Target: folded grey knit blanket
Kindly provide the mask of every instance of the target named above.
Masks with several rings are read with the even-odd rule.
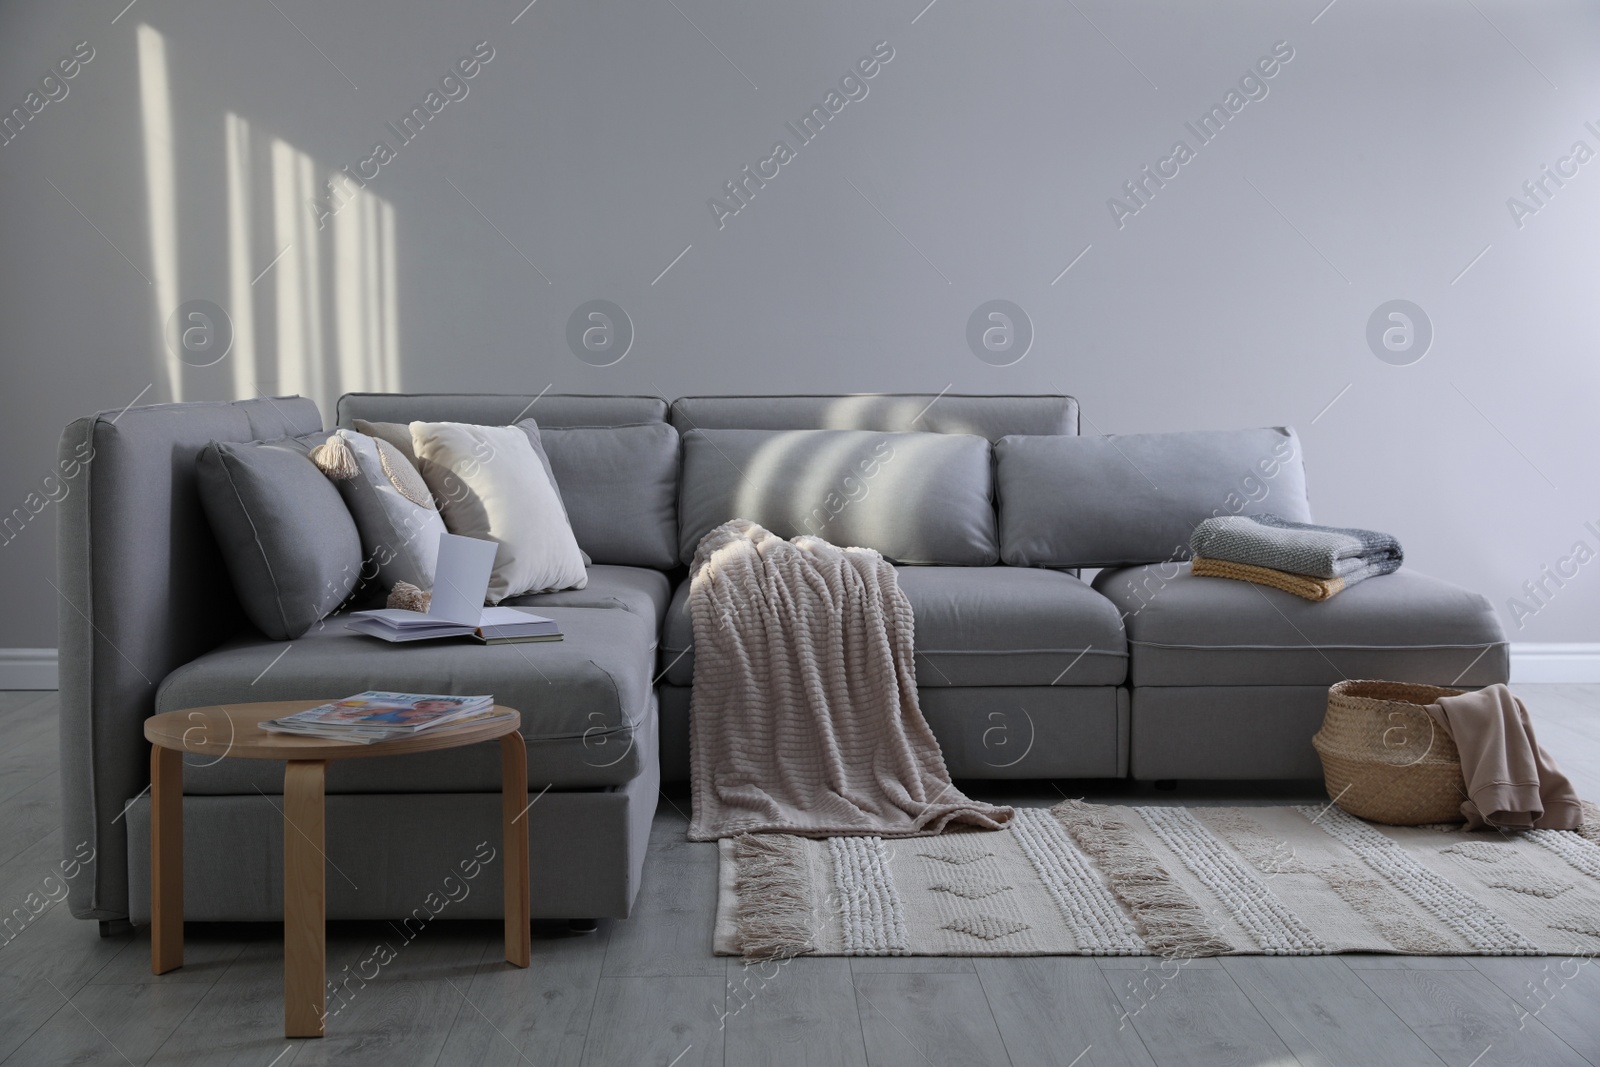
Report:
[[[1396,571],[1403,561],[1403,550],[1392,535],[1363,529],[1331,527],[1295,522],[1270,515],[1217,517],[1203,521],[1191,535],[1190,546],[1193,556],[1251,565],[1321,578],[1343,578],[1347,587],[1363,579]]]

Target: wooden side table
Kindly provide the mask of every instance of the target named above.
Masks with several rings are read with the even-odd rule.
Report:
[[[498,739],[501,746],[505,959],[524,968],[531,962],[526,750],[518,712],[496,705],[496,711],[510,712],[513,718],[482,725],[442,726],[412,736],[365,744],[265,732],[258,724],[318,706],[326,701],[288,701],[205,707],[163,713],[145,720],[144,735],[153,744],[151,759],[152,973],[160,975],[183,965],[183,865],[182,776],[185,751],[202,757],[287,760],[283,787],[284,845],[285,1036],[322,1037],[325,1017],[325,871],[324,792],[326,764],[333,760],[411,754],[470,745]]]

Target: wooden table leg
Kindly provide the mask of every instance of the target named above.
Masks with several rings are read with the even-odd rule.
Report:
[[[284,786],[284,1012],[286,1037],[320,1037],[324,1035],[325,1004],[325,908],[326,904],[324,791],[326,762],[318,760],[293,760],[286,763]]]
[[[505,959],[518,967],[529,967],[531,953],[528,791],[525,742],[519,731],[500,737],[502,760],[503,865]]]
[[[154,745],[151,752],[151,804],[150,827],[152,917],[152,973],[159,975],[181,967],[183,963],[184,908],[182,787],[183,751]]]

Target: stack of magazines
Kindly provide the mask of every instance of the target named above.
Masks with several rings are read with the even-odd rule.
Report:
[[[447,725],[476,724],[510,718],[513,713],[496,709],[492,696],[455,696],[368,691],[277,719],[263,721],[260,725],[264,731],[363,743],[368,743],[410,736],[425,730]]]

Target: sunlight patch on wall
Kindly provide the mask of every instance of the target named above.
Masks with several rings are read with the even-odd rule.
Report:
[[[146,24],[139,24],[137,31],[138,66],[149,225],[155,301],[155,349],[158,373],[167,381],[171,400],[183,400],[183,365],[168,348],[164,335],[167,319],[178,305],[178,249],[172,107],[164,36]]]
[[[156,29],[138,27],[139,81],[154,297],[155,366],[173,401],[295,393],[311,397],[330,416],[339,395],[352,391],[394,391],[400,388],[397,292],[396,213],[389,201],[346,183],[336,211],[328,212],[326,192],[340,173],[234,111],[221,114],[225,219],[179,217],[180,182],[202,180],[206,169],[178,171],[173,100],[166,41]],[[222,300],[232,347],[213,364],[181,360],[166,336],[169,322],[186,299],[199,296]],[[180,223],[204,228],[187,236],[188,279],[180,272]],[[225,247],[211,243],[222,233]],[[186,131],[195,117],[184,115]]]
[[[339,385],[346,391],[353,389],[388,391],[398,389],[398,347],[396,335],[394,255],[394,208],[376,196],[357,190],[332,220],[335,317],[337,326]]]
[[[284,250],[271,277],[276,295],[277,344],[275,392],[309,395],[324,407],[324,324],[321,316],[319,243],[316,228],[304,205],[315,189],[315,167],[310,157],[275,137],[270,146],[275,247]]]
[[[271,346],[258,337],[256,385],[261,391],[309,395],[329,417],[339,396],[349,391],[392,391],[400,388],[395,211],[387,201],[363,190],[346,189],[337,213],[319,213],[315,205],[337,173],[282,139],[275,136],[267,143],[265,185],[269,188],[270,244],[276,263],[255,288],[272,287],[274,336]],[[267,365],[267,348],[272,350],[272,366]]]
[[[251,208],[252,198],[250,126],[247,121],[230,112],[225,116],[225,142],[227,161],[227,182],[229,303],[234,330],[234,339],[231,357],[234,377],[233,394],[235,398],[253,397],[257,389],[257,375],[253,291],[255,273],[251,235]]]

